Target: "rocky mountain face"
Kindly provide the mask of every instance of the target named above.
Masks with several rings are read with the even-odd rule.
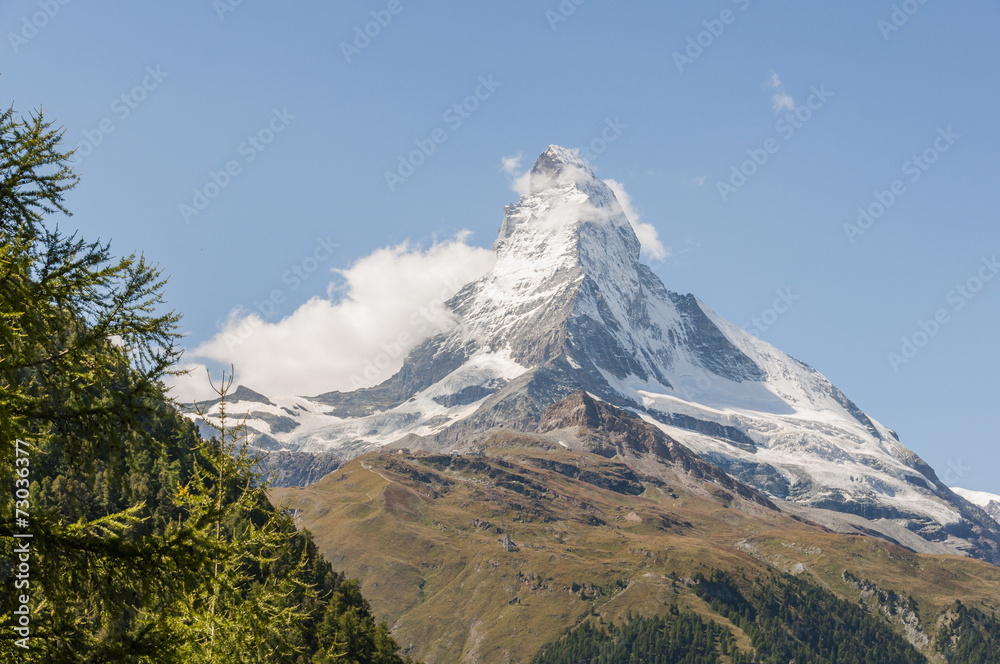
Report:
[[[303,486],[317,481],[338,468],[342,462],[339,455],[328,453],[309,453],[285,451],[279,451],[268,452],[260,465],[262,471],[270,474],[271,478],[270,485],[278,487]]]
[[[634,616],[692,611],[730,631],[745,661],[785,661],[761,655],[803,641],[839,650],[819,634],[844,620],[846,609],[870,614],[883,633],[866,632],[867,647],[906,649],[910,657],[891,661],[944,661],[943,643],[956,651],[975,639],[966,629],[954,640],[945,626],[957,600],[990,616],[999,605],[1000,568],[969,558],[917,554],[882,539],[835,532],[785,509],[787,504],[733,478],[639,416],[579,390],[549,406],[524,430],[496,428],[468,436],[458,443],[414,436],[360,455],[315,484],[271,490],[273,499],[293,510],[299,525],[313,533],[324,556],[349,576],[358,578],[376,616],[392,625],[393,636],[411,656],[426,662],[527,662],[568,630],[584,623],[621,625]],[[788,595],[775,596],[772,581],[810,593],[808,618],[798,610],[782,611],[783,624],[752,616],[740,621],[729,609],[746,605],[736,585],[721,582],[725,577],[763,595],[770,606],[787,608]],[[753,636],[766,625],[781,634],[770,642]],[[834,654],[808,661],[848,661]],[[852,634],[859,632],[857,614],[850,618]]]
[[[952,487],[953,492],[980,508],[993,519],[1000,523],[1000,496],[986,492],[972,491],[957,487]]]
[[[389,444],[468,450],[481,434],[499,429],[533,432],[546,425],[547,407],[581,390],[590,395],[573,417],[598,417],[605,404],[624,409],[673,441],[646,445],[699,460],[691,468],[711,467],[780,508],[839,531],[874,533],[919,552],[968,554],[1000,564],[1000,525],[981,508],[949,490],[926,463],[902,445],[894,432],[867,415],[819,372],[722,319],[693,295],[670,292],[640,259],[640,243],[613,192],[575,153],[552,145],[537,159],[530,177],[530,192],[508,207],[494,247],[497,262],[488,274],[462,288],[446,305],[457,324],[450,331],[427,339],[410,353],[399,372],[382,384],[347,393],[331,392],[311,397],[263,397],[248,390],[228,408],[249,413],[248,423],[271,449],[333,455],[341,461]],[[628,463],[640,464],[626,449],[614,452]]]

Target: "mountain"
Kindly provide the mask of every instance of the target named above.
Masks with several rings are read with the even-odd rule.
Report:
[[[321,553],[350,576],[357,577],[377,619],[386,620],[406,654],[428,662],[530,662],[547,645],[555,653],[564,634],[576,644],[592,630],[627,628],[636,615],[659,619],[675,615],[713,626],[714,634],[729,634],[696,661],[727,662],[936,662],[996,664],[1000,658],[995,639],[985,643],[988,657],[975,655],[978,635],[1000,632],[1000,623],[989,617],[999,608],[1000,567],[966,557],[918,554],[880,538],[837,533],[779,508],[783,506],[711,465],[642,417],[578,391],[544,409],[536,423],[522,431],[497,428],[470,437],[466,453],[452,452],[448,444],[430,439],[409,439],[423,449],[385,447],[361,455],[313,485],[272,490],[272,500],[291,509],[299,526],[313,533]],[[607,662],[640,661],[619,648]],[[699,639],[683,631],[678,646],[693,647]],[[682,661],[680,653],[669,658],[662,640],[657,653],[665,661]],[[577,650],[568,662],[592,661]],[[959,615],[965,609],[973,617],[971,629]]]
[[[396,375],[378,385],[349,392],[330,392],[312,397],[263,397],[247,389],[247,399],[229,405],[230,412],[243,411],[266,447],[294,452],[337,454],[343,461],[404,438],[468,450],[477,435],[496,429],[533,430],[547,406],[579,390],[635,414],[738,481],[762,493],[785,510],[842,532],[875,533],[915,551],[969,555],[1000,564],[1000,525],[982,509],[951,491],[925,462],[902,445],[895,433],[866,414],[819,372],[721,318],[693,295],[670,292],[640,259],[640,243],[613,191],[572,151],[551,145],[536,161],[530,175],[530,191],[507,208],[494,248],[497,260],[489,273],[464,287],[446,304],[456,323],[451,331],[433,336],[413,349]]]
[[[970,502],[980,507],[995,520],[1000,521],[1000,496],[985,492],[969,490],[957,487],[952,487],[953,492]]]

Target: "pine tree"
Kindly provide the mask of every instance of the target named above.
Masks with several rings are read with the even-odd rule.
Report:
[[[289,514],[271,509],[264,492],[267,478],[259,471],[260,457],[250,452],[244,421],[231,426],[225,410],[227,395],[232,383],[231,371],[215,389],[219,397],[219,417],[214,421],[206,419],[218,434],[198,447],[199,459],[188,482],[178,487],[173,499],[181,514],[167,532],[179,536],[187,531],[198,541],[208,542],[210,555],[202,571],[202,583],[178,597],[178,601],[163,612],[170,613],[175,630],[184,635],[182,653],[184,662],[233,663],[274,661],[276,654],[292,655],[299,649],[287,639],[292,624],[306,618],[293,596],[303,595],[314,600],[316,592],[301,580],[307,561],[304,555],[282,575],[263,575],[260,571],[276,560],[297,535]]]
[[[166,636],[158,624],[138,625],[133,619],[137,606],[154,592],[159,580],[146,574],[152,565],[168,559],[184,570],[190,542],[132,535],[142,522],[142,504],[89,519],[93,489],[124,482],[127,463],[139,440],[151,444],[144,426],[164,408],[160,379],[178,356],[175,313],[160,313],[162,280],[158,271],[136,255],[114,261],[106,244],[87,243],[48,227],[43,221],[46,214],[67,213],[62,196],[78,182],[59,147],[61,135],[39,112],[24,120],[11,108],[0,114],[0,457],[4,486],[13,486],[14,467],[30,487],[30,497],[21,505],[30,517],[19,530],[30,534],[30,586],[24,589],[32,602],[30,651],[24,652],[5,634],[0,643],[0,654],[5,662],[26,654],[38,661],[97,661],[159,651]],[[40,481],[59,465],[73,467],[75,474],[48,488],[58,502],[40,502]],[[4,502],[0,525],[6,557],[15,545],[13,505]],[[4,601],[3,623],[9,626],[15,607]],[[9,559],[3,561],[3,584],[11,583]]]
[[[248,448],[244,428],[223,421],[217,436],[204,441],[165,395],[163,380],[179,356],[176,313],[162,313],[163,277],[141,256],[113,259],[108,244],[88,243],[51,228],[45,215],[68,214],[62,196],[78,182],[59,146],[61,133],[38,112],[24,120],[10,109],[0,114],[0,482],[15,489],[16,502],[4,499],[0,513],[0,623],[0,662],[68,662],[342,662],[404,664],[385,624],[378,625],[356,587],[331,570],[308,536],[297,533],[289,515],[270,504],[257,459]],[[27,586],[14,590],[15,547],[29,546]],[[27,597],[29,638],[18,642],[12,628],[23,594]],[[231,372],[218,389],[223,409]],[[15,522],[15,509],[27,514],[24,522]]]

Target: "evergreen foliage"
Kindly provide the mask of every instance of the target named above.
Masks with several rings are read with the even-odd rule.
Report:
[[[822,664],[925,664],[926,658],[902,637],[898,635],[884,619],[869,613],[859,605],[842,599],[821,587],[799,577],[777,574],[736,583],[734,577],[715,570],[708,579],[697,574],[694,589],[716,612],[732,621],[749,637],[761,664],[785,664],[791,660]]]
[[[1,662],[188,662],[403,663],[385,624],[377,624],[356,583],[336,574],[318,552],[309,535],[297,533],[289,514],[273,508],[239,422],[204,441],[166,398],[162,381],[177,359],[177,313],[162,311],[163,276],[141,256],[113,259],[108,245],[63,235],[45,216],[66,213],[62,196],[77,183],[59,146],[62,133],[38,113],[22,119],[11,108],[0,113],[0,479],[5,487],[30,485],[30,495],[16,506],[30,517],[15,530],[15,502],[5,499],[0,514],[0,580]],[[30,584],[14,592],[15,546],[26,542],[13,535],[30,533]],[[21,594],[30,595],[30,639],[19,643],[11,627]],[[229,384],[218,388],[224,405]],[[16,458],[16,446],[28,453]]]
[[[988,615],[977,609],[967,607],[960,602],[955,602],[937,636],[935,645],[938,651],[944,654],[948,664],[1000,664],[1000,623],[994,614]]]
[[[881,617],[804,579],[788,575],[774,575],[752,579],[738,578],[717,570],[707,578],[698,573],[693,580],[694,590],[714,611],[738,627],[751,641],[753,652],[739,651],[731,631],[692,612],[670,607],[665,615],[652,618],[631,616],[622,626],[602,627],[589,619],[546,648],[532,664],[785,664],[792,661],[814,664],[924,664],[928,661]],[[992,616],[957,602],[947,614],[934,646],[950,664],[1000,664],[1000,623]]]
[[[533,664],[718,664],[725,661],[734,664],[750,664],[751,655],[741,653],[736,649],[731,631],[688,611],[678,611],[675,606],[665,615],[653,618],[635,617],[620,626],[603,627],[588,620],[555,643],[548,647],[533,660]]]
[[[708,579],[699,574],[694,578],[694,589],[716,612],[738,626],[751,641],[755,652],[742,652],[736,646],[731,631],[690,612],[671,607],[666,615],[654,618],[634,617],[622,626],[604,630],[585,623],[545,650],[534,664],[628,664],[640,662],[654,664],[712,664],[723,662],[734,664],[785,664],[790,661],[827,664],[923,664],[927,660],[888,626],[859,607],[838,598],[822,588],[792,576],[775,576],[743,582],[739,585],[727,574],[715,570]]]

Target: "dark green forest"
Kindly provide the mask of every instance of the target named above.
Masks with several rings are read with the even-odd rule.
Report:
[[[166,395],[163,381],[178,360],[178,315],[164,309],[162,274],[141,256],[114,257],[108,244],[61,233],[55,220],[68,214],[63,196],[78,183],[59,144],[62,132],[37,112],[25,118],[11,108],[0,113],[0,466],[6,496],[0,517],[3,636],[0,640],[0,662],[298,662],[403,663],[386,625],[377,623],[356,581],[343,578],[320,556],[308,533],[297,533],[290,516],[267,501],[264,478],[237,421],[231,420],[213,438],[203,440]],[[218,389],[223,399],[228,387],[224,378]]]
[[[751,655],[739,652],[736,648],[732,632],[689,611],[680,611],[672,606],[670,611],[662,616],[653,618],[635,617],[618,627],[597,625],[587,621],[547,648],[534,660],[532,664],[629,664],[634,663],[663,664],[718,664],[725,661],[734,664],[747,664],[753,660]]]
[[[739,578],[715,570],[708,579],[698,574],[693,580],[694,591],[749,638],[755,651],[746,653],[737,648],[731,631],[690,612],[670,606],[660,618],[631,617],[623,625],[595,625],[593,619],[582,623],[540,654],[532,664],[786,664],[791,661],[813,664],[925,664],[929,660],[893,630],[885,618],[868,612],[863,606],[842,599],[819,586],[798,577],[776,574],[755,579]],[[934,648],[951,664],[1000,664],[1000,624],[995,617],[958,604],[950,611]]]
[[[737,582],[732,576],[715,570],[709,579],[695,577],[695,590],[713,609],[739,626],[750,639],[757,653],[757,660],[763,664],[784,664],[792,659],[820,664],[923,664],[927,659],[893,630],[888,623],[856,603],[849,602],[802,578],[778,574]]]
[[[935,647],[938,652],[944,654],[949,664],[960,664],[975,662],[982,664],[1000,664],[1000,623],[994,614],[987,615],[978,609],[968,608],[960,602],[956,602],[937,637]]]

